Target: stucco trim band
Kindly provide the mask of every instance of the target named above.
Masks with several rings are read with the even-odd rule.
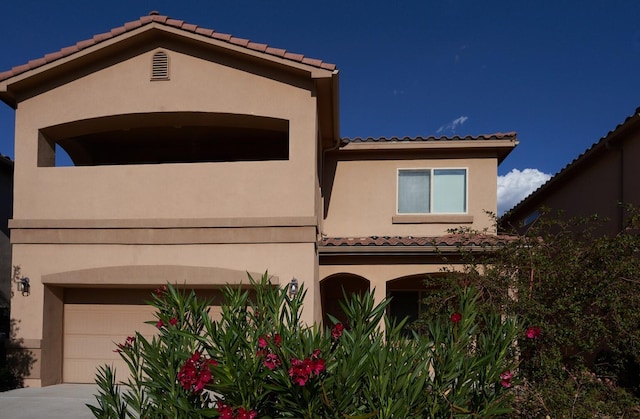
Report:
[[[49,228],[13,229],[11,233],[11,244],[161,244],[236,244],[259,243],[313,243],[317,241],[316,226],[305,226],[301,227],[239,227],[215,228]]]
[[[131,287],[132,285],[138,287],[148,285],[155,286],[160,283],[164,283],[168,278],[179,285],[185,284],[191,286],[223,286],[229,284],[249,284],[248,273],[257,281],[262,277],[263,273],[247,272],[238,270],[214,267],[171,265],[139,265],[135,266],[115,266],[94,268],[63,272],[43,275],[41,279],[44,284],[70,287],[68,286],[89,285],[96,288],[102,285]],[[279,284],[279,277],[270,275],[271,284]]]

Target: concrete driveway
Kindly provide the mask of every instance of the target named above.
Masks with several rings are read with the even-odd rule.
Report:
[[[94,418],[86,404],[88,403],[93,405],[97,404],[94,394],[98,393],[96,385],[88,384],[62,384],[40,388],[24,388],[0,393],[0,416],[4,418],[63,418],[67,419]]]

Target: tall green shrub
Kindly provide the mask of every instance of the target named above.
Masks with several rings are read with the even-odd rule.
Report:
[[[447,309],[448,304],[456,301],[457,289],[473,285],[478,291],[480,311],[498,308],[507,316],[517,316],[524,325],[518,343],[520,354],[519,374],[523,381],[517,390],[516,406],[518,417],[531,418],[546,417],[640,417],[640,288],[640,243],[638,210],[629,209],[628,223],[618,235],[599,235],[603,220],[595,216],[569,219],[557,212],[543,211],[537,221],[524,233],[516,234],[498,246],[464,255],[465,268],[430,281],[432,291],[426,304],[427,314],[424,320],[427,324],[434,313]],[[472,236],[477,233],[469,231],[458,232]]]
[[[392,324],[385,317],[387,301],[375,304],[372,293],[350,296],[343,308],[349,321],[348,327],[336,322],[328,328],[302,324],[300,316],[305,293],[303,287],[297,295],[289,296],[286,290],[271,285],[266,274],[259,283],[250,279],[251,289],[225,287],[221,318],[214,322],[207,312],[210,302],[199,300],[193,292],[184,292],[170,285],[155,292],[150,303],[156,308],[156,319],[149,322],[158,326],[158,335],[149,340],[137,333],[117,346],[130,371],[130,379],[118,386],[111,366],[102,367],[96,378],[99,388],[96,405],[88,407],[97,418],[168,417],[177,418],[218,417],[225,419],[288,418],[411,418],[493,417],[509,412],[512,400],[511,385],[514,368],[514,341],[518,327],[513,319],[502,319],[498,313],[478,313],[477,293],[471,288],[462,291],[455,312],[441,313],[429,326],[427,333],[407,339],[402,331],[404,323]]]

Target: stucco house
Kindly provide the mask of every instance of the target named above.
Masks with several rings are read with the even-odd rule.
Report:
[[[66,382],[92,382],[96,365],[117,361],[113,346],[135,330],[154,333],[141,323],[152,316],[144,302],[151,290],[170,280],[215,297],[221,285],[247,283],[246,272],[258,275],[268,269],[274,283],[286,287],[294,277],[307,288],[303,317],[309,323],[322,321],[326,313],[340,314],[337,302],[343,291],[374,289],[378,300],[393,294],[392,315],[418,315],[424,280],[445,266],[440,252],[447,252],[454,261],[459,244],[473,248],[496,239],[493,223],[484,211],[496,211],[497,166],[518,143],[514,133],[448,138],[339,138],[338,70],[331,64],[152,13],[147,16],[0,74],[0,99],[16,110],[14,212],[10,222],[13,262],[30,281],[30,293],[12,298],[12,317],[20,321],[20,336],[38,361],[25,384],[35,386]],[[487,235],[466,243],[446,230],[460,226],[487,230]],[[58,168],[55,155],[64,149],[75,165]]]
[[[560,210],[568,217],[581,217],[594,215],[609,220],[599,231],[600,234],[616,235],[625,225],[627,214],[625,205],[640,206],[640,166],[638,162],[640,158],[640,107],[620,124],[585,151],[539,188],[527,197],[504,215],[501,222],[505,226],[509,225],[521,230],[525,229],[539,217],[541,208],[545,207],[554,210]]]

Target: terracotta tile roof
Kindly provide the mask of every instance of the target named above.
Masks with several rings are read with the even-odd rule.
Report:
[[[66,47],[57,52],[47,54],[41,58],[30,61],[26,64],[14,67],[9,71],[0,72],[0,81],[4,80],[68,56],[95,45],[146,25],[155,23],[182,30],[243,47],[252,50],[312,66],[332,71],[336,69],[336,65],[302,55],[289,52],[283,49],[274,48],[267,45],[253,42],[247,39],[239,38],[229,34],[224,34],[179,20],[160,15],[156,12],[151,12],[148,16],[144,16],[135,21],[128,22],[105,33],[95,35],[90,39],[79,42],[72,46]]]
[[[629,116],[622,122],[591,146],[565,166],[547,181],[505,213],[502,219],[507,219],[518,211],[528,203],[532,201],[554,185],[559,183],[567,174],[572,172],[582,165],[586,161],[599,155],[609,149],[610,142],[616,138],[618,134],[635,120],[640,121],[640,107],[638,107],[633,114]]]
[[[507,133],[498,133],[475,136],[468,135],[463,137],[457,136],[448,137],[444,136],[437,137],[433,136],[424,137],[420,136],[416,137],[381,137],[375,138],[371,137],[363,138],[359,137],[353,138],[341,138],[341,145],[344,145],[351,143],[356,143],[375,142],[379,143],[390,142],[415,142],[438,141],[467,141],[500,140],[515,141],[517,138],[517,132],[509,132]]]
[[[485,246],[499,246],[513,240],[514,236],[504,235],[474,234],[451,234],[442,236],[430,237],[398,236],[379,236],[357,237],[326,237],[322,239],[322,247],[378,247],[383,246],[390,247],[421,247],[423,246],[432,247]]]

